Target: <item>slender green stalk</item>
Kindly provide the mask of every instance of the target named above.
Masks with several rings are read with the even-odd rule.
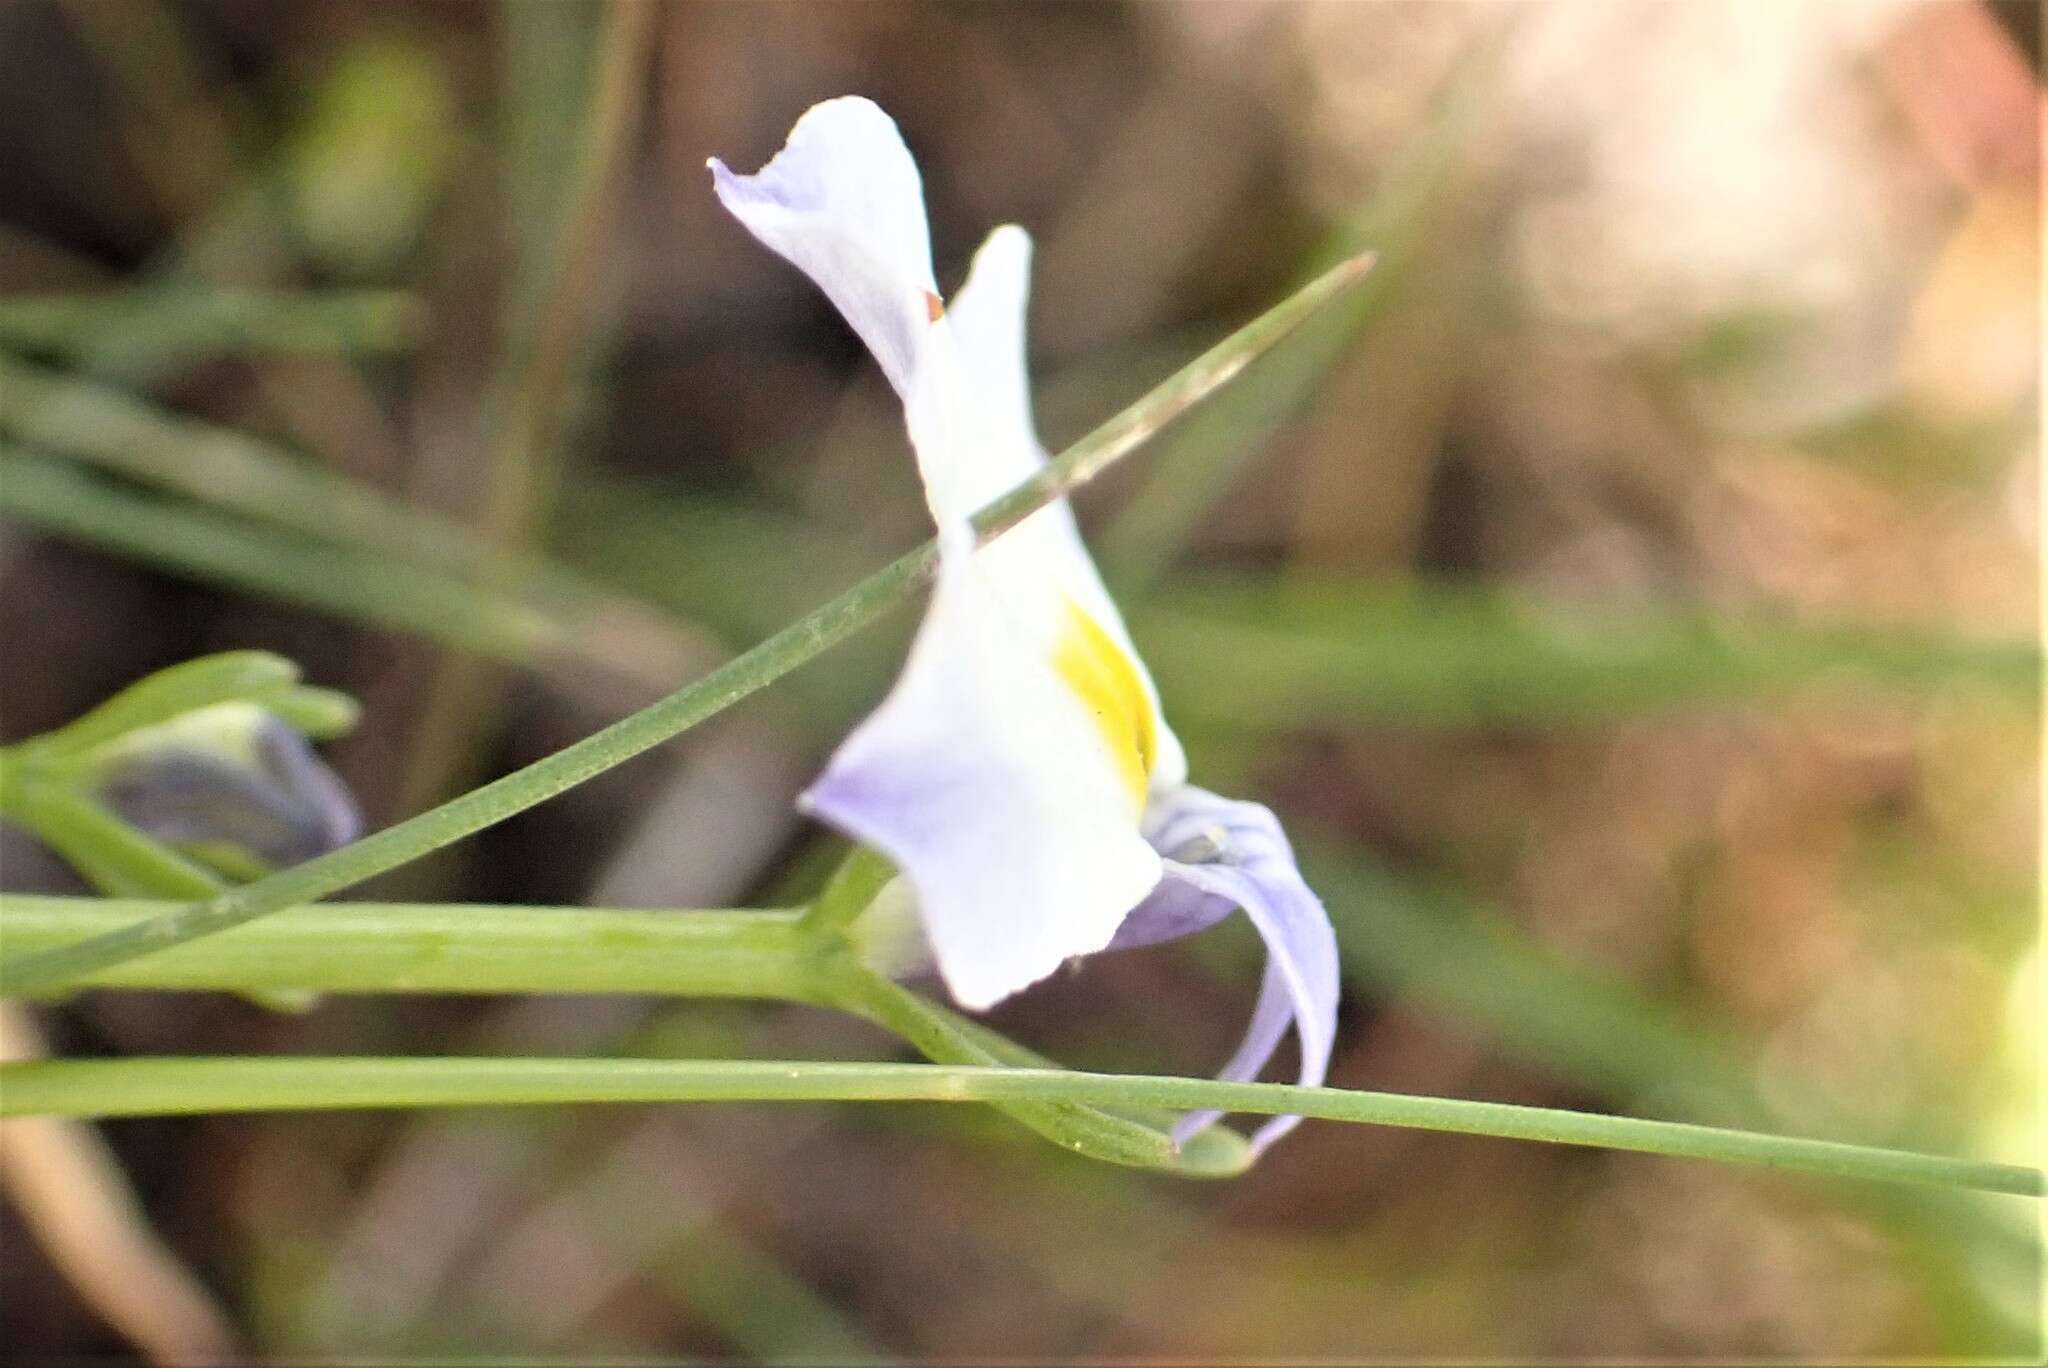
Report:
[[[776,999],[836,1007],[866,1015],[952,1067],[563,1060],[361,1059],[88,1061],[0,1072],[0,1114],[128,1115],[214,1111],[661,1100],[928,1100],[988,1102],[1077,1153],[1205,1177],[1242,1170],[1246,1156],[1235,1136],[1213,1131],[1176,1156],[1152,1123],[1168,1112],[1213,1107],[1604,1147],[1788,1168],[1829,1175],[2041,1195],[2038,1170],[1736,1130],[1459,1100],[1309,1088],[1068,1072],[944,1009],[856,970],[793,911],[658,912],[425,904],[337,904],[295,908],[255,924],[101,969],[85,981],[96,986],[178,990],[294,989],[327,992],[595,992]],[[8,958],[38,955],[131,924],[165,903],[0,895],[0,948]]]
[[[834,929],[796,911],[642,911],[475,905],[339,903],[295,908],[241,927],[112,966],[83,980],[82,986],[161,990],[318,993],[641,993],[680,997],[761,998],[830,1006],[869,1018],[940,1062],[1047,1069],[1052,1062],[859,967]],[[1113,1115],[1080,1103],[1001,1103],[1003,1112],[1064,1148],[1099,1160],[1208,1177],[1231,1176],[1248,1166],[1251,1156],[1239,1136],[1217,1129],[1176,1152],[1168,1134],[1170,1114]],[[176,907],[176,903],[0,894],[0,962],[64,947]]]
[[[169,571],[306,606],[349,620],[412,633],[485,656],[546,671],[594,671],[652,689],[667,689],[723,652],[675,618],[628,598],[596,590],[573,577],[540,565],[518,592],[486,587],[428,557],[395,553],[387,548],[334,543],[232,516],[210,506],[160,498],[103,480],[64,461],[32,453],[0,440],[0,514]]]
[[[935,543],[927,542],[740,656],[652,705],[550,756],[349,846],[182,910],[12,964],[0,984],[0,992],[46,991],[87,973],[338,892],[528,809],[671,738],[780,678],[899,605],[927,578],[935,561]],[[1240,372],[1253,358],[1364,275],[1371,260],[1359,257],[1336,267],[1219,343],[982,511],[975,524],[984,539],[997,536],[1037,509],[1086,482]]]
[[[835,1062],[504,1058],[288,1058],[162,1058],[40,1062],[0,1066],[0,1115],[142,1116],[254,1111],[686,1101],[916,1101],[962,1103],[1064,1102],[1277,1114],[1740,1163],[1854,1180],[1909,1183],[2040,1198],[2044,1179],[2039,1169],[1824,1141],[1546,1108],[1343,1089],[1045,1070]]]
[[[104,549],[196,578],[304,604],[349,619],[429,636],[493,658],[527,662],[568,646],[560,622],[519,597],[477,589],[447,570],[389,556],[376,549],[339,545],[245,521],[212,508],[162,499],[98,479],[66,462],[25,453],[0,439],[0,513]]]
[[[848,850],[806,912],[806,924],[817,931],[844,931],[854,923],[896,875],[896,870],[887,858],[866,847],[855,846]]]
[[[1214,1127],[1177,1150],[1170,1137],[1173,1114],[1162,1111],[1118,1114],[1079,1101],[1001,1101],[994,1105],[1005,1114],[1069,1151],[1107,1162],[1174,1171],[1193,1177],[1229,1177],[1244,1172],[1254,1160],[1248,1144],[1234,1132]],[[887,980],[868,973],[842,975],[835,985],[833,1005],[858,1014],[902,1037],[935,1063],[990,1067],[1057,1069],[1050,1061]]]
[[[169,990],[293,989],[331,993],[641,993],[688,997],[733,997],[822,1002],[827,992],[819,941],[801,931],[799,913],[779,911],[650,911],[444,904],[341,903],[297,908],[223,934],[108,967],[81,981],[90,986]],[[7,960],[73,944],[176,907],[176,903],[0,894],[0,956]]]
[[[475,540],[449,520],[311,462],[295,458],[243,433],[167,412],[111,387],[0,357],[0,435],[109,469],[129,478],[329,540],[342,539],[403,554],[408,561],[435,559],[442,563],[466,563],[476,556]]]

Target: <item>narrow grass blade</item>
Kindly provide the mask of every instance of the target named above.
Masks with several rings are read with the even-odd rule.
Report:
[[[1912,1152],[1669,1122],[1488,1102],[1292,1085],[1020,1069],[827,1062],[503,1058],[199,1057],[53,1061],[0,1066],[0,1115],[138,1116],[376,1108],[700,1101],[791,1101],[1062,1102],[1278,1114],[1738,1163],[1845,1179],[1927,1185],[2040,1198],[2045,1180],[2039,1169]]]
[[[1229,728],[1287,728],[1343,716],[1453,726],[1506,722],[1595,723],[1625,715],[1785,695],[1807,689],[1912,688],[1971,681],[2018,695],[2038,693],[2042,657],[2034,644],[1901,629],[1803,623],[1761,613],[1743,614],[1678,605],[1605,609],[1554,606],[1494,590],[1413,585],[1390,589],[1203,575],[1157,596],[1131,613],[1134,634],[1168,693],[1169,712],[1197,724]],[[1220,658],[1232,663],[1221,675],[1211,667]]]
[[[109,291],[20,294],[0,297],[0,346],[123,370],[138,364],[159,364],[231,354],[274,353],[331,354],[383,354],[411,349],[426,331],[426,311],[416,296],[393,290],[290,291],[219,288],[173,285]]]
[[[194,499],[320,538],[388,549],[412,563],[469,564],[478,555],[473,537],[460,525],[235,431],[171,413],[113,388],[70,377],[0,356],[0,434],[24,445],[61,454]]]
[[[445,571],[253,523],[202,506],[168,501],[102,480],[74,466],[0,445],[0,511],[25,523],[158,567],[208,582],[313,607],[353,621],[416,633],[497,659],[529,663],[567,640],[555,618],[508,594],[484,591]]]

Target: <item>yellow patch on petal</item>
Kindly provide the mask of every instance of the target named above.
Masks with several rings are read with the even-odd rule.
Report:
[[[1136,812],[1143,812],[1157,745],[1156,723],[1152,706],[1130,654],[1079,605],[1068,599],[1068,625],[1055,652],[1054,666],[1095,720],[1129,790]]]

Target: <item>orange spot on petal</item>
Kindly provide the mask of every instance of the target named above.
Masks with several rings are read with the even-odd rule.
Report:
[[[943,303],[939,296],[934,293],[927,291],[925,297],[929,320],[934,323],[940,320],[943,315],[944,309]]]

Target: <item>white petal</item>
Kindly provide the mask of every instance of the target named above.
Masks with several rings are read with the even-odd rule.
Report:
[[[951,379],[970,388],[975,440],[952,450],[919,454],[926,467],[943,458],[949,465],[945,480],[950,506],[933,509],[938,521],[967,517],[1033,474],[1046,460],[1034,428],[1026,352],[1026,319],[1032,246],[1029,234],[1010,224],[994,230],[974,256],[966,279],[946,309],[945,326],[951,337],[959,373]]]
[[[1138,832],[1128,787],[1094,720],[1046,663],[1026,650],[979,570],[979,556],[949,559],[902,676],[882,706],[849,737],[803,802],[808,810],[891,857],[912,883],[941,975],[961,1005],[982,1009],[1048,975],[1066,959],[1102,949],[1124,917],[1160,879],[1161,860]]]
[[[943,527],[966,518],[1040,469],[1047,461],[1033,422],[1025,342],[1032,240],[1019,226],[1002,226],[990,234],[931,340],[930,364],[910,405],[909,422],[935,519]],[[1057,654],[1072,628],[1072,608],[1079,607],[1120,648],[1141,689],[1155,739],[1151,779],[1154,789],[1174,789],[1187,778],[1184,753],[1161,713],[1158,693],[1079,534],[1071,508],[1062,500],[1041,510],[978,554],[1011,619],[1032,637],[1041,653]]]
[[[842,97],[813,106],[798,120],[782,150],[755,176],[736,175],[715,157],[709,163],[720,200],[762,242],[806,273],[830,298],[876,358],[899,394],[906,396],[936,298],[921,178],[893,120],[872,102],[858,97]]]

